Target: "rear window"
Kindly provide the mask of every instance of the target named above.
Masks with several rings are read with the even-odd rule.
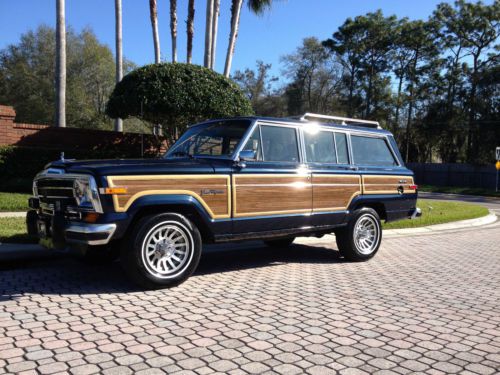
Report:
[[[388,144],[384,138],[377,138],[354,135],[351,135],[351,140],[354,163],[361,165],[386,166],[398,166],[397,162],[389,148]]]

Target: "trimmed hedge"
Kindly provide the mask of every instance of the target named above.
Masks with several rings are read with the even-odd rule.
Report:
[[[163,63],[149,65],[136,69],[125,76],[115,87],[107,104],[106,112],[110,117],[127,119],[132,116],[143,119],[153,124],[161,124],[167,137],[172,138],[177,130],[182,133],[187,125],[208,119],[250,115],[254,113],[249,100],[238,85],[229,79],[209,69],[196,65],[180,63]]]
[[[31,192],[33,179],[36,174],[44,168],[46,164],[52,161],[59,160],[61,151],[65,151],[65,158],[78,159],[108,159],[141,157],[133,153],[129,153],[122,149],[110,149],[85,151],[83,150],[58,150],[35,148],[8,146],[6,147],[0,147],[0,191],[9,192]],[[145,155],[145,157],[150,157],[156,155]]]

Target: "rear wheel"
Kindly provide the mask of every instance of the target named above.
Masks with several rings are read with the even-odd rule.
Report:
[[[354,211],[352,216],[347,226],[336,232],[336,240],[340,252],[346,259],[354,261],[361,261],[369,259],[374,256],[380,247],[382,236],[382,230],[379,216],[376,211],[370,208],[363,208]]]
[[[178,285],[190,276],[197,267],[201,255],[202,245],[200,233],[194,224],[182,215],[169,213],[146,216],[138,222],[123,249],[121,258],[123,266],[130,278],[138,284],[146,288],[153,289]]]
[[[290,246],[293,242],[295,238],[296,237],[292,237],[288,238],[285,238],[273,240],[265,240],[264,242],[267,246],[277,248],[282,248]]]

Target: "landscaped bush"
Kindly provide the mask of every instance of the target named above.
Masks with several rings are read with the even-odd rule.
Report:
[[[175,133],[182,133],[185,127],[189,124],[209,119],[240,116],[253,114],[251,104],[238,85],[224,76],[204,67],[188,64],[177,63],[173,64],[165,63],[145,66],[129,73],[116,86],[107,104],[106,114],[114,118],[119,117],[125,119],[132,116],[145,120],[153,124],[161,124],[165,134],[170,140],[175,139]]]

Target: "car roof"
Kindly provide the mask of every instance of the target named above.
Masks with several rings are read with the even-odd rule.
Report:
[[[371,127],[367,127],[360,125],[347,125],[333,122],[315,121],[305,121],[297,119],[289,118],[282,118],[259,116],[243,116],[239,117],[235,117],[215,119],[206,122],[236,120],[264,121],[266,122],[291,124],[296,125],[300,125],[315,124],[326,127],[329,127],[341,130],[361,131],[379,134],[392,135],[390,131],[383,129],[379,129]]]

